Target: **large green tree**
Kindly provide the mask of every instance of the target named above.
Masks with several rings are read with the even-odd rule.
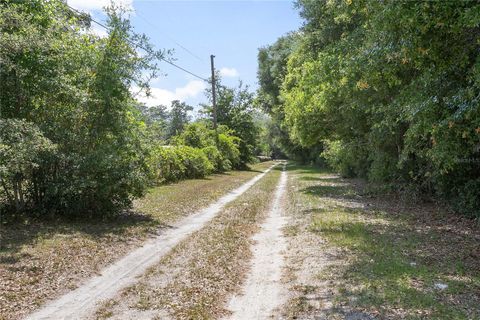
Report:
[[[172,101],[169,113],[168,138],[181,134],[185,126],[190,122],[191,118],[189,112],[193,111],[193,107],[189,105],[184,102],[180,102],[179,100]]]
[[[307,146],[300,144],[297,138],[289,133],[289,129],[285,122],[285,100],[281,93],[288,70],[287,65],[290,58],[300,44],[301,37],[299,33],[290,33],[285,36],[279,38],[274,44],[260,48],[258,55],[258,74],[259,88],[257,92],[256,105],[270,116],[273,121],[268,124],[268,131],[267,138],[274,157],[282,157],[285,153],[288,157],[305,162],[315,161],[320,154],[322,146],[321,142],[314,143]]]
[[[152,50],[145,37],[133,33],[131,25],[119,8],[111,7],[107,10],[108,37],[102,38],[89,33],[90,17],[72,10],[60,0],[6,1],[0,2],[0,113],[2,118],[25,121],[26,137],[43,137],[56,146],[55,153],[43,154],[42,161],[35,159],[35,165],[27,166],[32,159],[18,154],[14,159],[27,159],[24,168],[31,168],[22,184],[22,190],[26,206],[38,213],[46,210],[65,214],[76,213],[105,214],[128,206],[133,197],[141,195],[145,187],[145,161],[146,153],[143,130],[136,104],[130,91],[131,87],[143,88],[146,84],[145,74],[156,72],[155,60],[162,54]],[[32,139],[31,145],[45,145],[40,138]],[[139,53],[133,42],[146,49],[145,53]]]
[[[297,6],[305,22],[287,57],[277,61],[287,61],[285,75],[275,76],[272,60],[273,54],[261,53],[259,76],[264,105],[283,106],[284,119],[275,119],[288,133],[290,141],[306,148],[322,143],[326,146],[325,158],[345,175],[356,175],[379,181],[409,182],[425,192],[434,193],[452,201],[458,209],[470,215],[479,214],[480,198],[473,195],[480,190],[480,155],[478,146],[480,142],[479,65],[480,5],[473,1],[332,1],[298,0]],[[272,48],[282,53],[281,45],[288,43],[283,39]],[[276,96],[277,83],[271,79],[281,80],[280,95]]]

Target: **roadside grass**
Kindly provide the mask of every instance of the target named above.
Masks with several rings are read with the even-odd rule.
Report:
[[[320,170],[297,168],[290,168],[296,188],[294,214],[306,216],[307,231],[325,240],[328,248],[337,252],[323,270],[314,276],[332,292],[331,305],[327,308],[310,308],[305,305],[305,294],[300,294],[290,311],[291,318],[303,313],[327,314],[329,318],[339,318],[346,315],[356,315],[362,319],[480,319],[480,233],[474,222],[452,214],[435,204],[409,201],[394,193],[384,196],[368,192],[369,186],[358,181],[342,179]]]
[[[155,235],[175,221],[194,212],[216,200],[226,193],[270,166],[273,162],[254,164],[252,170],[231,172],[209,176],[205,179],[187,180],[174,184],[152,188],[144,198],[135,202],[133,210],[112,218],[83,221],[78,220],[37,220],[0,226],[0,319],[18,319],[24,316],[48,300],[76,287],[80,281],[92,276],[101,269],[143,242],[149,237]]]
[[[114,306],[109,309],[102,308],[97,313],[97,319],[106,319],[105,315],[119,316],[125,313],[139,315],[143,313],[156,314],[158,319],[214,319],[226,315],[225,306],[228,298],[239,290],[247,275],[251,255],[252,235],[259,230],[259,225],[266,215],[270,206],[279,177],[281,168],[279,165],[243,195],[231,203],[216,217],[202,229],[185,239],[155,266],[151,268],[135,285],[126,289],[112,301],[105,304]]]

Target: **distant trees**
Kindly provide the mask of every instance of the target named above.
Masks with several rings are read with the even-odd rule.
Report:
[[[470,216],[480,216],[480,147],[480,97],[479,66],[480,6],[477,2],[465,1],[418,2],[406,1],[323,1],[301,0],[296,3],[305,22],[302,31],[279,39],[274,45],[261,49],[259,56],[259,101],[277,123],[276,131],[288,133],[284,149],[287,153],[292,145],[313,150],[317,146],[324,150],[322,157],[345,176],[362,176],[374,181],[407,182],[422,191],[444,197],[458,210]]]
[[[239,166],[244,167],[249,163],[253,161],[255,156],[254,152],[258,142],[259,133],[259,129],[255,124],[253,116],[255,110],[254,97],[253,93],[249,92],[249,89],[240,82],[237,88],[229,88],[221,85],[221,81],[219,76],[217,76],[217,120],[219,125],[223,125],[232,130],[232,134],[239,138],[239,144],[240,158]],[[208,118],[212,118],[212,106],[204,106],[203,110],[203,114],[208,116]],[[211,90],[207,89],[206,94],[211,99]]]
[[[148,107],[144,105],[139,105],[138,108],[140,110],[142,119],[146,125],[148,140],[155,141],[162,143],[166,143],[168,136],[169,117],[169,113],[166,106],[160,105],[156,106]]]
[[[168,143],[171,138],[182,133],[186,125],[191,121],[191,117],[189,113],[193,110],[193,107],[174,99],[169,107],[162,105],[147,107],[143,105],[139,105],[138,108],[140,110],[143,120],[147,126],[147,130],[150,137],[152,139],[163,144]]]
[[[190,118],[188,112],[193,110],[193,107],[188,105],[184,102],[181,102],[177,100],[173,100],[171,104],[171,109],[169,113],[169,122],[168,133],[167,137],[169,138],[176,135],[180,134],[183,130],[186,124],[189,122]]]

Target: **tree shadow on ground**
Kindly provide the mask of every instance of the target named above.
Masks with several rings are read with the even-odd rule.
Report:
[[[299,190],[305,195],[317,198],[314,203],[323,204],[301,211],[312,216],[311,231],[320,235],[336,246],[350,249],[355,259],[347,259],[340,269],[337,265],[334,271],[335,277],[343,282],[343,288],[338,294],[339,299],[355,308],[380,311],[381,317],[400,316],[394,312],[402,312],[406,315],[421,317],[462,318],[480,318],[480,231],[474,227],[472,221],[447,212],[430,203],[409,203],[401,197],[390,196],[386,197],[379,196],[367,198],[359,197],[362,191],[358,185],[342,179],[342,184],[322,185],[325,179],[315,176],[307,179],[303,176],[298,179],[311,184]],[[365,206],[361,208],[351,208],[346,204],[354,198]],[[335,206],[324,205],[322,199],[336,198]],[[443,290],[435,288],[438,283],[448,285],[447,289]],[[345,205],[341,206],[341,201],[345,201]]]
[[[340,176],[333,175],[335,176],[325,177],[321,177],[303,176],[298,179],[300,180],[307,181],[311,181],[330,182],[341,182],[342,180]]]
[[[0,263],[8,263],[12,264],[23,258],[19,253],[24,246],[34,244],[40,240],[44,239],[48,239],[60,234],[67,236],[77,234],[84,234],[93,239],[101,240],[112,235],[122,235],[130,228],[136,226],[148,229],[162,229],[172,227],[166,224],[161,224],[156,221],[149,215],[133,211],[126,211],[119,214],[105,218],[91,218],[86,221],[81,221],[80,218],[73,219],[64,217],[57,217],[54,219],[38,219],[27,222],[17,222],[2,226],[0,234]]]
[[[358,221],[354,218],[349,221],[322,224],[318,229],[311,228],[339,246],[348,248],[354,252],[356,259],[347,260],[343,267],[335,270],[348,284],[340,295],[344,301],[349,301],[352,296],[358,298],[355,306],[368,308],[377,307],[383,312],[398,309],[413,313],[426,312],[425,316],[431,313],[448,318],[454,318],[460,310],[455,305],[459,301],[474,313],[464,315],[470,318],[474,315],[480,316],[480,309],[474,307],[480,305],[480,291],[478,260],[471,256],[471,250],[475,250],[475,242],[468,243],[463,239],[455,239],[443,240],[444,235],[432,230],[417,231],[412,224],[372,224]],[[447,290],[443,291],[435,288],[437,283],[449,285]],[[364,215],[361,213],[352,211],[346,214]],[[359,289],[355,284],[366,284]],[[470,295],[469,300],[465,299],[465,295]]]
[[[313,185],[307,187],[300,190],[302,193],[314,196],[323,197],[327,197],[341,199],[351,199],[356,198],[357,195],[349,185]]]
[[[293,162],[289,162],[286,167],[287,171],[291,171],[296,173],[299,174],[313,174],[326,173],[330,173],[332,172],[328,169],[324,167],[314,166],[303,165],[299,163]]]

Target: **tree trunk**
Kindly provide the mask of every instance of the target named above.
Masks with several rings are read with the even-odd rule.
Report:
[[[16,211],[19,212],[20,210],[20,206],[18,184],[16,179],[15,178],[13,182],[14,198],[14,202]]]
[[[19,179],[17,183],[18,184],[19,198],[20,207],[20,211],[24,211],[25,207],[24,194],[22,186],[22,180]]]
[[[4,179],[0,177],[0,181],[5,192],[7,198],[10,203],[11,204],[13,205],[14,204],[14,200],[12,195],[11,194],[8,190],[6,183]]]

